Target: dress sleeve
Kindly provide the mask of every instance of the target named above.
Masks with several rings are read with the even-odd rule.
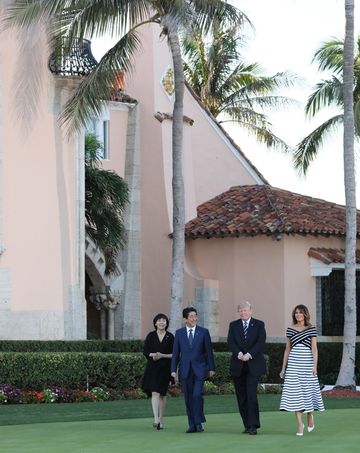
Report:
[[[286,330],[286,336],[287,338],[291,338],[292,334],[291,336],[291,332],[289,326]]]
[[[151,351],[151,335],[152,337],[151,331],[147,336],[144,342],[144,344],[143,353],[146,358],[149,359],[149,354],[154,351]]]
[[[310,328],[309,335],[311,337],[317,337],[317,330],[315,326],[314,326]]]

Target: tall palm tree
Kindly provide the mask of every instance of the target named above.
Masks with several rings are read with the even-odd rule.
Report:
[[[95,135],[89,134],[85,136],[85,207],[86,229],[87,233],[102,252],[105,259],[105,274],[117,274],[117,258],[119,253],[125,242],[125,231],[123,223],[123,216],[128,200],[128,187],[125,181],[115,172],[101,168],[101,162],[98,157],[98,153],[101,149],[102,145]]]
[[[294,165],[301,173],[306,174],[310,164],[316,157],[327,137],[343,126],[344,120],[343,78],[344,60],[344,40],[333,38],[322,45],[314,54],[313,62],[317,63],[319,71],[331,71],[332,75],[318,83],[308,99],[305,108],[305,113],[310,118],[314,118],[321,110],[331,107],[338,112],[323,122],[305,137],[297,146],[294,156]],[[354,75],[352,81],[352,96],[353,108],[355,116],[355,137],[357,141],[360,136],[360,35],[357,39],[356,55],[352,58]]]
[[[108,33],[121,36],[114,46],[104,55],[96,68],[82,82],[66,106],[61,117],[63,121],[70,125],[70,130],[79,131],[87,124],[90,118],[100,114],[104,100],[109,98],[116,86],[119,71],[129,71],[131,67],[131,58],[140,45],[137,28],[147,23],[157,23],[161,28],[163,34],[167,36],[173,60],[174,73],[175,98],[173,110],[172,145],[173,159],[173,240],[170,317],[173,327],[180,325],[180,311],[183,295],[183,289],[185,209],[184,186],[182,171],[183,111],[184,78],[180,48],[179,35],[190,30],[203,29],[206,33],[214,21],[231,25],[240,25],[245,17],[240,11],[225,0],[111,0],[14,0],[5,12],[5,21],[17,26],[24,27],[39,21],[46,24],[51,40],[56,42],[59,37],[67,36],[67,50],[71,48],[76,39],[98,37]]]
[[[356,240],[357,226],[355,169],[354,148],[354,135],[355,131],[353,90],[354,82],[354,0],[345,0],[345,15],[346,19],[345,36],[343,60],[343,74],[344,128],[344,173],[346,208],[346,236],[345,259],[345,289],[343,347],[342,358],[339,374],[336,383],[336,387],[345,387],[356,388],[355,375],[355,363],[356,329],[357,325],[356,318]]]
[[[240,53],[245,44],[244,38],[240,33],[239,27],[225,27],[222,23],[214,22],[213,26],[208,34],[197,32],[187,36],[182,42],[185,63],[184,67],[185,77],[195,92],[213,115],[220,123],[231,122],[238,125],[259,141],[271,147],[288,151],[288,145],[273,133],[271,123],[265,112],[273,110],[278,110],[294,104],[294,100],[278,94],[278,89],[291,86],[298,80],[296,76],[288,72],[278,73],[270,77],[262,74],[261,66],[257,63],[246,63]]]
[[[356,198],[354,147],[354,139],[359,139],[360,135],[360,36],[357,40],[357,52],[354,56],[354,0],[345,0],[345,12],[346,22],[345,41],[336,39],[326,42],[316,51],[313,61],[318,63],[319,70],[329,70],[333,73],[331,77],[318,83],[313,93],[309,96],[305,109],[307,115],[311,118],[324,108],[333,107],[338,108],[338,113],[326,120],[299,143],[294,155],[294,164],[297,169],[305,175],[310,164],[316,157],[327,136],[343,125],[344,161],[344,177],[346,208],[345,278],[344,326],[343,337],[343,349],[342,360],[336,384],[337,387],[355,387],[355,357],[356,335]]]

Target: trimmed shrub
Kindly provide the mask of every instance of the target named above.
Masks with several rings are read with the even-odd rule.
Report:
[[[143,348],[143,340],[90,340],[64,341],[60,340],[56,341],[20,340],[0,340],[0,351],[7,352],[142,352]]]
[[[142,354],[143,342],[139,340],[119,341],[20,341],[2,341],[0,343],[0,351],[0,384],[8,384],[22,388],[42,389],[46,387],[59,385],[71,388],[86,388],[86,386],[103,386],[115,389],[134,388],[140,385],[144,368],[146,361]],[[326,384],[335,384],[341,362],[342,348],[342,343],[318,343],[319,356],[318,371],[320,382]],[[281,369],[285,343],[266,343],[264,352],[267,366],[267,373],[260,382],[275,383],[283,383],[278,374]],[[230,381],[229,370],[230,355],[225,342],[213,343],[216,366],[216,374],[211,380],[217,387]],[[358,382],[360,378],[360,349],[358,344],[356,350],[356,374]]]
[[[71,388],[106,387],[117,389],[140,387],[146,360],[141,353],[83,353],[67,352],[57,353],[45,352],[23,353],[0,353],[0,373],[1,379],[0,384],[10,385],[19,388],[40,390],[44,388],[56,386]]]

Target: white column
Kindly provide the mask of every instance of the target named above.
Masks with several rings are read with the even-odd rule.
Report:
[[[129,187],[129,201],[124,220],[127,238],[125,249],[121,252],[121,267],[124,273],[124,293],[121,304],[116,313],[115,326],[116,338],[123,339],[134,339],[141,338],[141,231],[140,180],[140,144],[139,107],[136,105],[129,109],[127,141],[125,168],[125,179]]]

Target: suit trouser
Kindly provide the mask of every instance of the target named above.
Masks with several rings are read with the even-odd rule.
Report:
[[[238,405],[240,414],[242,418],[245,429],[246,428],[254,427],[255,428],[260,428],[259,409],[257,395],[257,388],[259,377],[251,374],[247,363],[244,363],[240,376],[233,376],[234,383]]]
[[[196,376],[192,369],[190,369],[188,377],[186,379],[182,379],[182,385],[187,413],[188,419],[189,427],[194,427],[206,421],[204,414],[204,408],[203,389],[204,379]]]

